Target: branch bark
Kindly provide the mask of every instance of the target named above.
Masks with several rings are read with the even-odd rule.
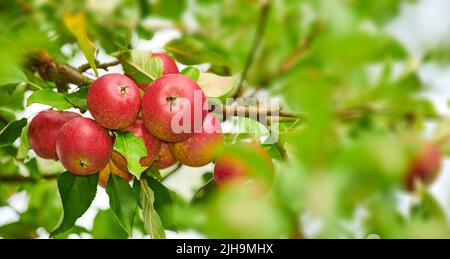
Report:
[[[32,53],[28,61],[28,67],[33,71],[37,71],[43,80],[55,82],[58,87],[58,90],[64,91],[68,84],[74,84],[78,86],[88,85],[92,83],[93,80],[83,75],[79,70],[68,65],[62,64],[58,64],[48,53],[41,51],[37,51],[39,52]]]
[[[237,116],[242,117],[259,116],[260,115],[268,117],[274,117],[290,119],[305,119],[305,116],[303,114],[297,113],[290,111],[286,111],[281,109],[277,110],[273,110],[263,109],[257,107],[243,106],[235,106],[226,105],[218,107],[216,106],[211,107],[210,112],[218,113],[224,116]]]

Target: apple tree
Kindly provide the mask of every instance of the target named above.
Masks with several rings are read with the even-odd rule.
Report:
[[[448,46],[436,44],[417,57],[385,27],[400,14],[401,6],[415,1],[312,0],[296,1],[256,0],[145,0],[99,1],[51,0],[31,1],[13,0],[0,2],[0,238],[74,237],[115,238],[140,237],[163,238],[193,230],[201,236],[211,238],[360,238],[375,236],[385,238],[450,237],[449,199],[438,199],[430,188],[440,177],[450,146],[450,121],[435,108],[435,102],[423,94],[427,86],[418,73],[425,62],[448,63]],[[7,219],[6,211],[12,211],[13,219]],[[91,216],[92,224],[80,224]],[[106,199],[106,207],[96,203]]]

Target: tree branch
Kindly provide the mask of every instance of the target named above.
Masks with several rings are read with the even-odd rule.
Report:
[[[109,67],[118,65],[119,63],[120,65],[120,61],[118,60],[113,61],[104,63],[99,63],[98,59],[97,61],[96,59],[96,67],[99,69],[103,69],[107,70]],[[90,64],[89,63],[85,63],[87,64],[84,64],[79,67],[78,66],[78,71],[83,72],[84,72],[91,68]]]
[[[42,179],[45,180],[53,180],[58,178],[60,174],[56,174],[42,175],[41,178],[28,177],[17,175],[7,174],[3,174],[5,175],[0,175],[0,183],[10,184],[17,183],[35,183]]]
[[[55,82],[58,88],[58,90],[63,91],[67,90],[67,84],[74,84],[78,86],[88,85],[92,83],[93,80],[83,75],[79,70],[68,65],[62,64],[58,64],[47,52],[39,51],[32,54],[31,55],[28,61],[28,65],[31,71],[37,71],[43,80]]]
[[[264,0],[261,6],[259,19],[257,27],[255,36],[245,65],[241,78],[237,87],[237,92],[236,90],[235,98],[242,95],[243,91],[243,85],[247,77],[255,56],[257,50],[260,44],[260,42],[265,32],[267,21],[268,16],[271,6],[270,0]]]
[[[290,111],[286,111],[281,109],[275,110],[262,109],[258,107],[242,106],[229,106],[231,105],[217,106],[213,105],[210,110],[210,112],[221,113],[224,117],[229,116],[247,117],[256,116],[258,119],[261,116],[276,118],[283,118],[288,119],[285,121],[289,121],[289,119],[297,120],[298,119],[305,119],[304,115]]]

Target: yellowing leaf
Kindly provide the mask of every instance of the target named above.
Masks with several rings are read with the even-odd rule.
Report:
[[[240,76],[239,74],[237,75],[227,77],[219,76],[215,74],[211,73],[201,73],[199,77],[197,82],[204,92],[207,97],[214,97],[218,98],[223,96],[235,89],[238,84]]]
[[[91,42],[87,34],[86,27],[85,17],[84,13],[78,13],[74,14],[66,14],[64,17],[64,24],[75,37],[76,38],[81,49],[88,62],[96,75],[98,76],[98,73],[95,60],[95,48],[96,50],[95,44]]]

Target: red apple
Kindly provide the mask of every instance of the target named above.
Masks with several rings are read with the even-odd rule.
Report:
[[[108,74],[98,78],[91,86],[87,95],[88,108],[91,114],[100,125],[106,128],[113,129],[122,129],[131,126],[136,120],[139,113],[141,102],[139,89],[132,79],[124,75],[113,73],[115,74]]]
[[[111,159],[118,168],[123,171],[128,171],[128,163],[126,159],[123,155],[118,152],[114,150],[113,150],[111,155]]]
[[[164,53],[153,53],[152,56],[160,58],[163,62],[164,64],[163,71],[163,75],[170,74],[178,74],[179,72],[178,68],[175,61],[168,55]]]
[[[419,180],[426,184],[430,184],[437,178],[442,161],[442,154],[440,148],[436,144],[432,143],[425,143],[421,148],[418,153],[414,156],[406,174],[406,185],[408,190],[413,191],[415,188],[415,182]]]
[[[216,160],[214,171],[214,179],[217,185],[222,186],[235,183],[244,184],[251,182],[254,190],[258,193],[265,193],[270,187],[273,180],[274,170],[274,166],[271,158],[266,150],[255,144],[247,144],[242,146],[242,151],[245,151],[246,155],[249,155],[253,158],[251,162],[244,158],[242,154],[233,152],[233,150],[226,150]]]
[[[165,169],[177,163],[177,162],[171,153],[170,150],[168,143],[166,143],[162,142],[161,145],[158,155],[158,160],[155,161],[155,164],[158,169]]]
[[[146,147],[147,152],[147,156],[140,158],[140,162],[141,166],[146,167],[150,167],[158,154],[160,147],[160,141],[153,136],[145,127],[143,121],[139,119],[131,126],[124,131],[128,131],[132,133],[143,140]],[[118,152],[114,151],[112,157],[113,160],[118,167],[126,172],[128,167],[126,159]]]
[[[112,140],[108,132],[92,119],[84,118],[75,118],[63,125],[58,134],[56,140],[56,148],[57,154],[63,165],[68,171],[78,175],[89,175],[98,172],[103,168],[104,168],[110,159],[112,148]]]
[[[129,182],[133,179],[133,175],[128,172],[129,171],[124,171],[117,167],[114,162],[111,159],[110,161],[99,173],[99,185],[105,188],[108,182],[109,177],[111,173],[111,172]]]
[[[47,110],[41,112],[32,119],[29,126],[28,137],[30,146],[35,152],[38,156],[47,159],[58,159],[56,151],[56,137],[61,127],[67,122],[72,119],[81,117],[81,115],[73,112],[69,112],[53,110]]]
[[[175,159],[183,164],[194,167],[199,167],[204,166],[213,161],[214,158],[218,149],[223,143],[223,137],[219,120],[216,119],[213,114],[209,113],[205,118],[203,124],[202,132],[194,134],[192,137],[185,141],[170,144],[170,149]]]
[[[197,83],[188,77],[181,74],[169,74],[163,76],[152,83],[144,95],[142,103],[142,112],[145,125],[155,137],[166,142],[179,142],[187,140],[195,132],[201,132],[203,120],[207,113],[207,103],[205,95]]]
[[[152,53],[151,56],[160,58],[163,62],[163,75],[170,74],[178,74],[179,72],[178,68],[175,61],[168,55],[164,53]],[[143,83],[138,85],[141,90],[146,91],[147,88],[150,84]]]

